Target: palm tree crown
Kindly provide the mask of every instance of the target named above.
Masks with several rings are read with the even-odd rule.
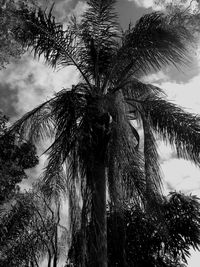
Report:
[[[134,26],[130,25],[126,31],[120,30],[115,11],[115,0],[87,0],[88,7],[80,22],[73,16],[64,30],[61,24],[56,22],[51,9],[48,14],[40,9],[31,11],[25,10],[17,12],[22,22],[21,26],[16,28],[14,32],[17,38],[25,48],[31,47],[37,56],[43,55],[48,63],[54,68],[61,66],[75,66],[80,73],[80,81],[75,85],[59,92],[52,98],[28,113],[13,125],[12,129],[19,132],[21,136],[25,137],[35,143],[44,138],[54,137],[54,141],[47,151],[49,156],[48,162],[43,178],[46,185],[46,193],[50,195],[67,190],[69,198],[72,238],[77,229],[82,229],[81,266],[94,266],[94,262],[88,262],[85,239],[87,226],[92,220],[96,234],[92,246],[96,266],[108,266],[105,259],[106,251],[106,186],[108,190],[109,199],[117,209],[122,209],[128,199],[150,209],[162,197],[158,155],[155,143],[155,133],[174,146],[179,156],[199,164],[200,138],[199,116],[187,113],[180,108],[166,100],[163,92],[160,88],[141,82],[140,78],[151,71],[156,71],[169,64],[177,65],[188,63],[187,46],[192,42],[192,37],[184,25],[180,25],[175,17],[156,12],[145,15]],[[138,132],[132,124],[132,119],[140,122],[143,128],[144,138],[144,146],[142,150],[139,145],[140,139]]]

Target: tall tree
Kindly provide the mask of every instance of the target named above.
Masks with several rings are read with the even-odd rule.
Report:
[[[61,66],[74,66],[80,73],[80,81],[71,88],[62,90],[51,99],[29,112],[11,128],[16,131],[22,136],[35,143],[44,138],[54,137],[54,143],[48,148],[49,158],[43,179],[46,184],[54,184],[61,191],[67,188],[69,199],[72,239],[79,228],[81,231],[81,240],[79,266],[88,266],[107,267],[107,258],[106,185],[110,200],[117,209],[122,211],[127,199],[139,204],[151,211],[161,197],[161,180],[154,134],[158,134],[175,148],[179,157],[186,158],[199,165],[199,147],[200,135],[199,116],[184,112],[181,108],[167,101],[161,89],[151,85],[142,83],[139,78],[151,71],[159,70],[164,66],[172,64],[176,66],[187,63],[187,46],[193,40],[190,32],[178,22],[175,16],[170,16],[157,12],[145,15],[134,26],[130,25],[128,29],[122,32],[118,23],[115,11],[115,0],[87,0],[88,8],[79,23],[73,16],[65,29],[55,19],[52,14],[52,9],[47,13],[40,9],[32,12],[25,10],[16,13],[24,22],[23,27],[16,27],[14,33],[18,41],[22,43],[25,48],[32,48],[37,56],[43,55],[48,63],[54,68]],[[141,122],[144,130],[144,150],[139,149],[139,135],[130,120]],[[89,222],[92,226],[92,238],[88,234],[86,230]],[[92,240],[89,252],[86,245],[87,240]]]

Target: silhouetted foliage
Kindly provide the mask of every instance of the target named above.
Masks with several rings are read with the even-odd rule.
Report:
[[[113,267],[119,266],[123,267],[127,266],[144,267],[173,267],[184,266],[187,262],[187,258],[190,254],[190,248],[199,249],[200,243],[200,206],[199,199],[195,196],[187,196],[181,193],[172,192],[169,197],[164,199],[162,204],[163,208],[163,215],[162,220],[154,215],[150,215],[140,208],[133,205],[129,205],[123,214],[113,211],[111,207],[107,213],[108,227],[108,266]],[[72,266],[78,266],[80,253],[80,242],[79,238],[82,233],[79,232],[75,237],[71,248],[70,248],[68,256]],[[91,244],[89,239],[88,241],[89,251],[91,250]],[[88,263],[88,266],[94,266],[94,263]],[[88,231],[92,231],[91,225]]]
[[[8,118],[0,112],[0,186],[0,266],[28,266],[22,264],[22,260],[26,265],[28,259],[26,253],[30,253],[29,249],[27,245],[19,251],[18,252],[19,247],[15,248],[17,242],[21,244],[21,241],[24,235],[24,232],[32,217],[33,211],[31,204],[30,199],[26,198],[24,194],[20,193],[20,182],[27,177],[25,170],[26,169],[34,167],[38,164],[39,160],[36,154],[36,148],[30,142],[23,142],[19,144],[17,135],[8,133],[7,128]]]
[[[68,233],[67,229],[60,224],[60,205],[53,209],[39,191],[34,190],[24,193],[18,193],[7,205],[7,207],[1,210],[0,219],[0,266],[13,267],[39,266],[40,262],[46,258],[47,260],[48,267],[52,266],[54,267],[58,266],[59,259],[65,252]]]
[[[12,134],[7,134],[6,129],[6,124],[8,120],[4,115],[0,114],[1,118],[0,125],[0,148],[1,146],[0,153],[0,204],[9,199],[20,189],[18,185],[23,179],[27,178],[24,170],[36,166],[39,162],[38,158],[36,154],[36,150],[35,146],[28,142],[24,142],[18,145],[17,143],[17,139],[16,135]]]

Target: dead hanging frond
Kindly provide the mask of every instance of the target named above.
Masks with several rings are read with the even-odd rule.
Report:
[[[125,204],[127,199],[132,199],[138,203],[143,201],[144,185],[145,183],[143,171],[144,163],[139,151],[135,149],[138,141],[137,136],[132,130],[128,119],[126,115],[126,108],[122,93],[120,93],[116,99],[112,106],[116,109],[112,116],[113,117],[111,138],[109,143],[108,160],[108,180],[109,192],[112,203],[117,206]]]
[[[145,165],[144,170],[145,174],[146,186],[146,197],[148,201],[146,203],[145,208],[146,206],[148,212],[156,212],[160,211],[159,203],[160,204],[162,200],[162,180],[159,163],[159,156],[157,150],[155,138],[152,131],[150,122],[150,118],[148,117],[141,111],[141,116],[143,125],[144,145],[144,152],[143,150]]]

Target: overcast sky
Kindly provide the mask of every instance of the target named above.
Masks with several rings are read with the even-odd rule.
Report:
[[[13,120],[19,117],[63,88],[70,88],[72,84],[75,84],[78,78],[76,71],[71,67],[58,71],[54,71],[45,65],[42,60],[38,61],[32,57],[31,53],[26,53],[21,59],[8,65],[6,69],[0,71],[0,108]],[[184,107],[191,112],[200,113],[200,55],[198,50],[192,56],[191,64],[186,68],[182,68],[181,72],[171,68],[168,68],[155,74],[152,74],[145,78],[145,81],[154,83],[165,90],[170,100]],[[180,190],[186,193],[192,193],[200,196],[200,171],[192,164],[184,160],[177,159],[173,151],[160,142],[159,147],[164,180],[164,190],[166,193],[170,190]],[[152,10],[152,4],[153,0],[118,0],[117,9],[122,27],[125,28],[131,21],[134,22],[143,14]],[[56,16],[65,23],[69,14],[73,13],[78,16],[85,10],[86,6],[85,1],[71,0],[55,0],[55,6]],[[200,261],[200,254],[192,253],[192,257],[188,265],[190,267],[195,267],[199,266],[198,261]],[[31,179],[34,179],[41,170],[45,159],[42,155],[41,162],[39,167],[29,172]],[[42,2],[45,7],[47,0],[42,0]]]

